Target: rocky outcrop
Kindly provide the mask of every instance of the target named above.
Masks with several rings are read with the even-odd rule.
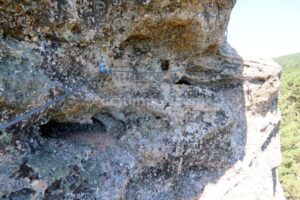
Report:
[[[83,1],[79,0],[39,1],[1,1],[0,76],[0,116],[2,124],[25,112],[45,103],[85,83],[82,89],[55,105],[20,123],[1,132],[0,139],[1,154],[0,161],[0,197],[4,199],[204,199],[284,199],[277,175],[277,167],[280,162],[280,155],[278,129],[280,120],[278,108],[278,95],[280,67],[273,63],[260,60],[256,61],[243,59],[227,44],[225,34],[234,0],[183,0],[179,1],[161,0],[130,0],[109,1],[103,0]],[[99,64],[113,70],[112,74],[99,74],[98,69]]]

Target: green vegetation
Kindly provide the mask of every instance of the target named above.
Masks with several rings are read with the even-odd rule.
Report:
[[[283,156],[283,160],[282,164],[279,169],[280,179],[285,191],[286,199],[300,199],[300,53],[280,57],[273,59],[277,62],[282,66],[281,87],[280,107],[282,114],[282,121],[280,130],[281,140],[281,147]]]

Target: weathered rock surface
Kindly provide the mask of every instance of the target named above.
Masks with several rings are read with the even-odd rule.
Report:
[[[260,60],[256,61],[243,59],[227,44],[225,34],[234,0],[133,0],[108,0],[10,1],[0,1],[0,48],[0,112],[1,124],[18,115],[63,94],[67,90],[74,88],[87,80],[94,79],[80,91],[35,116],[1,132],[0,139],[0,198],[6,199],[284,199],[276,170],[280,162],[280,154],[278,130],[280,120],[278,108],[278,96],[280,67],[273,63]],[[116,71],[112,76],[98,75],[99,61]]]

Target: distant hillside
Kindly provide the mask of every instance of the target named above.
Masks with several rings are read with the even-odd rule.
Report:
[[[280,179],[284,188],[287,199],[300,199],[300,53],[275,58],[273,59],[282,66],[280,105],[282,116],[282,121],[280,130],[281,142],[281,146],[283,158],[282,164],[279,169]]]
[[[273,59],[284,67],[300,67],[300,53],[294,53],[296,54],[292,54],[279,57],[275,58]]]

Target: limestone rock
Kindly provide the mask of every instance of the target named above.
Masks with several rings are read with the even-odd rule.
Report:
[[[1,124],[24,112],[55,98],[83,84],[84,88],[42,112],[0,133],[0,198],[5,199],[190,199],[284,199],[276,170],[280,162],[278,130],[280,120],[278,106],[278,97],[280,66],[271,62],[242,59],[227,43],[225,34],[234,0],[123,0],[109,1],[105,0],[13,1],[3,0],[0,4],[1,16],[0,27],[0,68],[0,112]],[[99,64],[113,70],[112,76],[99,74],[98,69]]]
[[[94,115],[94,119],[98,121],[104,125],[105,131],[114,136],[117,137],[121,136],[122,132],[123,134],[125,130],[124,124],[123,122],[117,119],[112,116],[111,116],[106,113],[96,113],[98,114]]]

